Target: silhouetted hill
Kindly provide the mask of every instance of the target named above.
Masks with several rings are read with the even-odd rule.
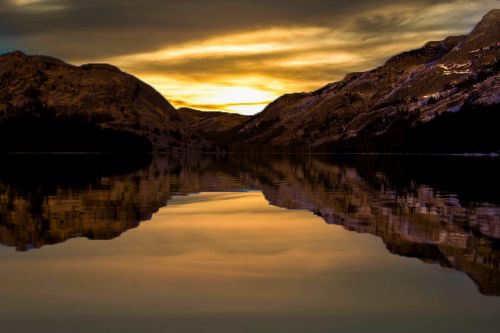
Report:
[[[196,145],[189,129],[179,116],[177,111],[157,92],[150,86],[110,65],[104,64],[89,64],[76,67],[50,57],[40,56],[29,56],[17,51],[0,56],[0,151],[143,151],[177,149],[186,149]]]

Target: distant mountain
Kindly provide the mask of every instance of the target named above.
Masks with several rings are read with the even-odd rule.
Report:
[[[179,108],[177,111],[194,132],[208,140],[215,140],[220,133],[228,130],[237,126],[250,119],[250,116],[232,113],[212,111],[202,111],[189,108]]]
[[[88,64],[77,67],[53,58],[42,56],[28,56],[21,52],[13,52],[0,56],[0,151],[141,151],[183,149],[198,146],[191,132],[178,113],[163,97],[150,86],[110,65],[104,64]]]
[[[240,146],[252,147],[271,146],[281,149],[307,149],[329,151],[428,151],[432,152],[494,150],[500,149],[500,117],[499,113],[500,93],[500,10],[496,9],[488,13],[469,35],[449,37],[441,41],[428,43],[419,49],[403,53],[388,60],[383,66],[367,72],[349,74],[341,81],[330,84],[314,92],[285,95],[273,102],[262,112],[240,126],[225,133],[221,142],[233,141],[239,143],[232,148]]]

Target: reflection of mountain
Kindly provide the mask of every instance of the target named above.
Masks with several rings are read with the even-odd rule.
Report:
[[[500,236],[500,206],[491,203],[471,201],[465,206],[457,195],[445,192],[437,187],[415,183],[415,179],[407,178],[408,188],[401,183],[396,188],[391,182],[390,176],[375,168],[372,175],[361,176],[359,171],[367,161],[352,165],[339,163],[331,164],[316,160],[294,164],[284,161],[277,161],[260,170],[261,174],[256,178],[267,181],[256,186],[262,189],[268,200],[277,206],[295,209],[307,209],[324,218],[327,223],[338,224],[350,230],[377,235],[382,238],[389,251],[395,254],[419,258],[425,261],[434,262],[466,272],[478,285],[482,293],[500,295],[500,254],[498,247]],[[493,161],[485,162],[477,161],[477,171],[483,170],[484,181],[488,181],[487,166],[498,167],[498,163]],[[485,195],[495,184],[495,179],[490,179],[490,184],[480,183],[484,186],[481,195]],[[435,172],[440,168],[439,161],[429,159],[433,166],[429,171]],[[490,202],[498,202],[498,195],[491,191]],[[407,169],[401,168],[398,177],[400,181]],[[471,190],[469,200],[475,200],[475,192]],[[277,175],[278,181],[270,182],[272,174]],[[455,168],[459,168],[460,164],[455,163]],[[459,182],[460,178],[454,180]]]
[[[498,161],[465,160],[429,159],[421,162],[397,158],[332,161],[311,158],[295,159],[274,158],[261,161],[255,158],[231,157],[224,158],[184,156],[176,158],[157,158],[152,161],[136,159],[136,167],[126,170],[119,168],[131,162],[100,157],[89,161],[83,158],[68,160],[61,158],[48,164],[39,158],[35,161],[24,159],[4,163],[0,170],[0,242],[22,250],[61,242],[69,238],[83,236],[92,239],[110,239],[148,219],[175,194],[185,194],[202,191],[226,191],[254,188],[262,191],[271,204],[286,208],[310,210],[330,223],[342,225],[349,230],[371,233],[380,237],[392,253],[418,258],[466,272],[485,294],[500,295],[500,198],[496,191],[499,185],[492,172],[498,169]],[[31,165],[37,165],[38,173],[34,174]]]
[[[139,221],[148,219],[167,199],[168,193],[160,193],[158,179],[144,171],[136,173],[125,170],[123,174],[107,175],[105,163],[112,163],[109,167],[118,167],[121,160],[114,161],[102,158],[93,158],[82,165],[84,158],[58,159],[37,158],[35,162],[45,172],[39,172],[38,177],[30,174],[27,163],[14,179],[11,172],[8,179],[0,184],[0,238],[3,244],[15,246],[21,251],[34,247],[62,242],[69,238],[83,236],[93,239],[109,239],[120,235],[123,231],[137,226]],[[1,169],[13,172],[27,159],[16,159]],[[100,169],[102,173],[97,172],[95,168]]]

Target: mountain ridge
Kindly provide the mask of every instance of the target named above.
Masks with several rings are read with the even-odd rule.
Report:
[[[347,152],[483,152],[500,151],[497,109],[500,102],[500,9],[494,9],[485,15],[468,35],[451,36],[439,41],[428,42],[420,48],[401,53],[390,58],[381,66],[365,72],[349,73],[342,80],[328,84],[312,92],[285,94],[271,103],[261,112],[253,116],[248,116],[219,112],[208,112],[185,108],[175,109],[164,97],[145,83],[109,64],[89,64],[74,66],[52,57],[27,55],[19,51],[0,55],[0,134],[5,131],[3,142],[12,135],[23,144],[4,147],[0,146],[0,150],[24,150],[30,145],[33,152],[44,148],[15,133],[22,129],[27,135],[33,130],[42,138],[46,132],[60,133],[49,140],[58,150],[72,148],[70,139],[60,148],[57,139],[74,137],[76,132],[89,140],[98,136],[91,144],[79,143],[78,149],[100,150],[99,142],[109,142],[106,147],[110,150],[117,149],[123,141],[133,150],[160,151],[170,150],[281,151]],[[472,144],[460,139],[463,133],[467,134]],[[30,123],[29,131],[22,127],[26,123]],[[36,132],[45,126],[49,128],[44,132]],[[72,130],[60,130],[69,124]]]
[[[12,144],[2,149],[37,151],[41,149],[66,150],[101,150],[100,142],[91,142],[94,136],[102,137],[102,146],[110,150],[120,149],[120,141],[124,140],[130,145],[123,150],[162,150],[188,148],[198,144],[188,126],[181,118],[174,107],[149,85],[109,64],[86,64],[79,66],[74,66],[58,59],[46,56],[30,56],[18,51],[0,55],[0,126],[11,138]],[[48,139],[41,145],[30,137],[30,131],[35,131],[44,126],[45,130],[37,134],[39,140]],[[61,129],[67,126],[84,137],[79,139],[69,131]],[[28,130],[28,124],[32,125]]]
[[[274,101],[263,111],[235,131],[233,138],[247,145],[257,145],[265,142],[277,146],[306,146],[314,149],[323,145],[354,138],[364,131],[373,136],[385,133],[394,121],[404,116],[415,114],[419,122],[428,122],[444,112],[460,110],[466,103],[491,105],[500,103],[500,79],[498,75],[500,52],[500,10],[496,9],[489,12],[468,35],[449,37],[441,41],[426,43],[422,48],[402,53],[390,58],[381,66],[367,72],[347,74],[343,80],[329,84],[315,91],[308,93],[287,94]]]

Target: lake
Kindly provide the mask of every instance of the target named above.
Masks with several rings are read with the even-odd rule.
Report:
[[[448,156],[291,156],[197,155],[181,154],[173,156],[55,155],[3,155],[0,167],[0,318],[1,332],[423,332],[500,332],[500,160],[495,158]]]

